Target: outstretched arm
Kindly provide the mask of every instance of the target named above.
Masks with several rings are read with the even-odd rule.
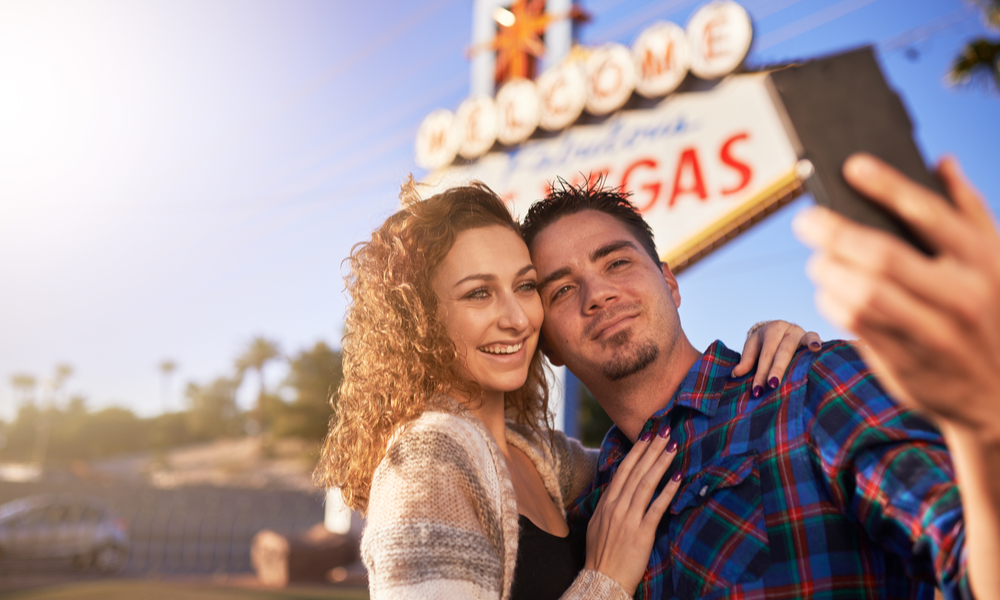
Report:
[[[1000,597],[1000,480],[1000,376],[1000,237],[986,205],[961,174],[955,160],[945,158],[938,171],[954,206],[871,156],[854,154],[844,165],[844,176],[855,188],[901,218],[938,253],[929,258],[892,236],[855,223],[823,208],[813,208],[798,216],[793,226],[799,238],[817,251],[809,265],[809,275],[817,285],[816,305],[832,323],[856,333],[867,344],[860,350],[894,396],[933,417],[945,436],[961,487],[970,583],[978,598]]]

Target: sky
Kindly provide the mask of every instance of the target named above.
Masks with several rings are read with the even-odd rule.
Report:
[[[413,160],[414,135],[423,117],[436,108],[455,109],[468,94],[472,1],[335,0],[0,0],[0,418],[12,418],[16,403],[9,376],[25,372],[47,380],[60,362],[75,368],[64,391],[87,398],[89,407],[125,406],[144,416],[184,408],[183,385],[232,373],[234,359],[254,335],[265,335],[291,355],[321,340],[338,347],[346,304],[340,261],[396,208],[399,185],[409,173],[424,175]],[[953,153],[994,208],[1000,211],[1000,95],[983,87],[950,87],[944,78],[950,62],[969,38],[1000,33],[987,29],[977,8],[965,0],[741,0],[754,22],[755,39],[746,63],[751,67],[819,56],[873,43],[889,82],[899,92],[915,124],[915,138],[927,161]],[[749,325],[766,318],[790,319],[829,338],[844,336],[818,316],[804,268],[809,253],[790,233],[791,217],[811,200],[805,196],[679,276],[682,323],[694,346],[703,348],[717,338],[739,348]],[[664,19],[683,25],[700,1],[582,0],[593,20],[579,30],[585,46],[615,41],[629,45],[647,24]],[[166,358],[179,364],[165,396],[157,364]],[[276,388],[285,375],[280,363],[266,370],[267,385]],[[240,402],[249,406],[257,383],[250,381],[240,391]]]

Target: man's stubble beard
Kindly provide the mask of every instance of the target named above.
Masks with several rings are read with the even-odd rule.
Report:
[[[659,356],[659,348],[651,339],[629,345],[632,336],[630,330],[624,330],[616,333],[606,340],[604,346],[613,350],[621,350],[614,357],[604,362],[601,366],[603,375],[610,381],[616,382],[642,371],[655,361]]]

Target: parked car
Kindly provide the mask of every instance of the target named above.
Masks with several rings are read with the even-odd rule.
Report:
[[[52,559],[69,559],[80,568],[93,568],[103,573],[115,573],[123,567],[128,557],[129,542],[126,522],[97,500],[66,494],[47,494],[22,498],[0,506],[0,562],[15,561],[48,561]]]

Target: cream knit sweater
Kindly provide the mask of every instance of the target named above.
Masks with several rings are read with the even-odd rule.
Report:
[[[421,598],[492,599],[506,600],[510,597],[519,536],[517,503],[505,460],[491,434],[472,415],[428,412],[410,424],[392,441],[386,455],[374,473],[361,553],[369,575],[370,596],[375,600]],[[584,449],[579,443],[556,431],[552,447],[524,426],[507,421],[507,443],[523,451],[534,464],[551,498],[565,515],[565,503],[571,501],[589,484],[596,472],[597,452]],[[591,598],[625,600],[630,597],[616,582],[599,572],[584,569],[562,599]]]

